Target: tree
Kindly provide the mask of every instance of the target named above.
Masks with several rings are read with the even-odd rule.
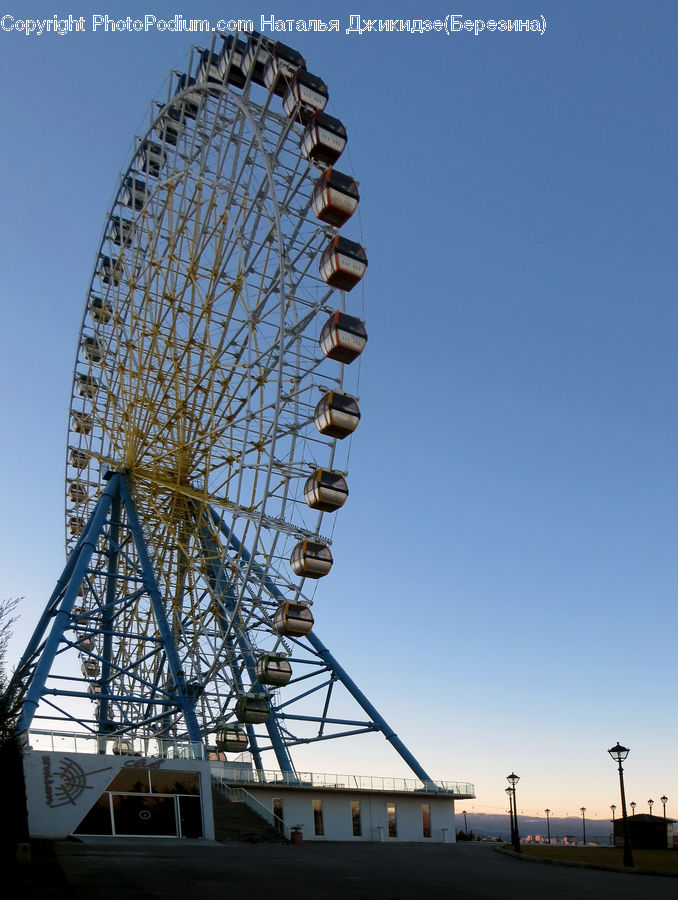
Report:
[[[6,672],[8,643],[12,635],[12,629],[18,617],[14,614],[22,598],[9,598],[0,600],[0,766],[6,786],[3,814],[0,818],[0,851],[5,858],[13,859],[17,843],[28,840],[28,827],[23,768],[23,753],[17,730],[19,706]]]

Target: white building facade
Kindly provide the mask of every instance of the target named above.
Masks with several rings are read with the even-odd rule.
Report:
[[[455,838],[455,801],[475,797],[473,784],[444,782],[424,783],[415,779],[391,779],[351,775],[285,774],[278,771],[255,771],[249,761],[229,762],[206,759],[201,745],[153,745],[148,742],[94,743],[84,735],[31,734],[24,760],[30,834],[62,840],[71,835],[87,835],[214,839],[212,795],[215,786],[224,796],[246,802],[263,818],[294,841],[322,841],[453,842]]]

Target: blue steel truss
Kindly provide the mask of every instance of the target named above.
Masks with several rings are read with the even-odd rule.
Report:
[[[15,673],[11,687],[22,704],[20,730],[66,724],[106,740],[130,738],[185,740],[211,747],[219,729],[233,723],[236,700],[246,694],[267,698],[271,713],[262,725],[244,724],[255,768],[264,769],[263,754],[273,752],[281,772],[294,774],[291,747],[371,732],[381,732],[420,780],[430,782],[431,778],[314,632],[304,636],[272,636],[278,650],[284,649],[295,673],[285,688],[277,689],[258,683],[255,669],[263,631],[271,633],[272,611],[289,598],[267,571],[254,563],[247,549],[212,507],[191,500],[186,504],[185,516],[195,537],[204,589],[199,609],[189,608],[176,586],[165,584],[138,513],[132,480],[126,474],[113,472],[68,560]],[[361,712],[361,717],[332,714],[337,685],[346,690]],[[243,578],[250,596],[255,598],[244,613]]]

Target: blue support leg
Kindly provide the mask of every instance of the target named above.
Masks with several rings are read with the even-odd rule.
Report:
[[[388,724],[316,635],[312,632],[305,637],[325,662],[328,667],[344,685],[349,692],[368,715],[381,732],[420,780],[425,783],[433,783],[430,777]]]
[[[120,486],[120,476],[114,475],[98,502],[81,541],[74,552],[77,557],[72,566],[67,564],[66,571],[70,571],[64,593],[48,638],[32,677],[27,691],[17,729],[20,733],[29,729],[39,702],[45,688],[45,684],[64,633],[70,622],[70,617],[79,589],[100,536],[113,499]]]
[[[147,548],[127,479],[126,477],[120,479],[120,489],[129,527],[134,539],[145,584],[149,594],[160,634],[164,647],[177,694],[177,699],[185,721],[190,741],[202,745],[203,739],[193,705],[187,696],[184,673],[176,646],[174,642],[162,599]]]

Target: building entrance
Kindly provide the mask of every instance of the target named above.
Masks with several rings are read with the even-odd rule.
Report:
[[[150,767],[135,766],[121,769],[75,830],[74,835],[100,835],[195,838],[204,836],[199,773],[167,770]]]

